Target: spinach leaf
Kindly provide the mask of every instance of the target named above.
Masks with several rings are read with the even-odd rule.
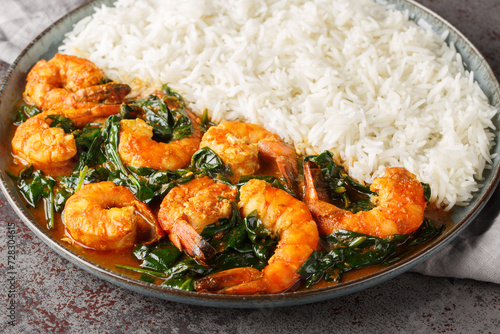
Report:
[[[139,277],[139,280],[149,283],[154,283],[155,279],[155,278],[151,276],[144,273]]]
[[[102,136],[102,128],[101,124],[90,123],[81,129],[78,129],[75,131],[73,133],[77,147],[81,151],[85,151],[89,149],[96,138]]]
[[[160,98],[156,96],[149,96],[138,102],[138,104],[144,111],[145,115],[145,119],[148,124],[153,127],[153,132],[155,140],[160,141],[166,142],[170,142],[173,138],[173,131],[172,126],[173,122],[173,118],[172,114],[168,112],[168,108],[164,101]]]
[[[209,119],[208,114],[208,110],[206,109],[205,108],[202,114],[200,127],[202,131],[202,132],[206,132],[208,129],[210,127],[215,125],[215,123],[211,122]]]
[[[259,269],[263,269],[274,252],[278,240],[276,237],[272,237],[270,231],[266,229],[255,211],[243,219],[241,218],[236,203],[233,202],[233,213],[231,218],[219,220],[216,224],[206,226],[201,235],[212,244],[218,252],[214,259],[210,263],[214,268],[214,272],[239,267],[253,267]]]
[[[421,243],[427,242],[436,237],[441,232],[441,228],[433,222],[425,218],[422,226],[416,231],[408,235],[395,235],[385,238],[379,238],[359,233],[343,230],[338,230],[325,238],[326,249],[322,251],[314,251],[308,259],[297,272],[305,277],[305,284],[308,289],[321,280],[329,281],[340,282],[344,273],[352,270],[374,265],[388,265],[398,261],[411,251],[411,247]]]
[[[181,256],[182,252],[175,247],[171,242],[162,242],[155,247],[147,253],[144,257],[141,267],[151,269],[158,271],[164,272],[171,268],[177,259]],[[133,253],[137,257],[139,254],[136,252]]]
[[[52,120],[50,127],[58,127],[63,129],[65,133],[72,133],[76,128],[74,122],[70,119],[60,115],[49,115],[46,117]]]
[[[131,271],[138,272],[144,274],[149,275],[149,277],[153,276],[154,277],[159,277],[163,278],[167,276],[164,273],[146,269],[129,266],[122,265],[118,264],[114,265],[118,268],[126,269]]]
[[[143,109],[145,119],[148,124],[153,127],[154,139],[158,141],[169,142],[173,140],[177,140],[191,136],[194,132],[192,123],[185,109],[185,103],[181,95],[175,92],[166,85],[163,85],[162,90],[165,95],[164,98],[158,96],[152,95],[136,102],[136,105]]]
[[[83,166],[82,170],[75,169],[71,175],[62,177],[59,180],[59,189],[55,194],[54,203],[54,207],[57,212],[62,212],[67,199],[77,191],[84,185],[90,183],[95,183],[107,180],[108,174],[108,170],[102,167],[92,168],[88,168],[88,166]]]
[[[242,219],[236,203],[232,201],[232,214],[230,218],[224,218],[213,224],[206,226],[201,234],[218,252],[214,261],[217,268],[231,268],[230,263],[238,263],[237,267],[244,266],[256,266],[261,267],[266,264],[268,260],[273,253],[278,240],[277,236],[272,236],[271,231],[265,228],[256,211],[252,212],[246,217]]]
[[[208,175],[214,179],[217,175],[217,174],[221,174],[225,176],[229,176],[233,175],[233,174],[229,166],[224,164],[222,160],[211,148],[207,147],[203,147],[194,153],[191,160],[190,168],[198,172],[198,174],[203,174]]]
[[[274,252],[275,247],[277,243],[277,238],[272,236],[271,230],[266,229],[263,223],[260,219],[256,211],[252,211],[244,220],[246,229],[249,238],[252,244],[252,247],[257,258],[261,260],[266,261],[271,257]]]
[[[437,225],[431,220],[427,218],[424,218],[424,222],[419,229],[413,236],[410,240],[409,246],[419,245],[427,242],[433,239],[439,235],[442,231],[442,227]]]
[[[136,259],[143,261],[145,260],[147,256],[151,251],[151,248],[153,247],[146,245],[142,244],[138,244],[134,249],[132,252],[132,253]]]
[[[261,270],[267,265],[267,261],[263,261],[257,256],[255,254],[252,248],[248,248],[247,252],[241,250],[237,251],[229,249],[222,253],[217,256],[211,264],[218,269],[213,271],[213,272],[225,270],[242,267],[252,267]]]
[[[79,160],[77,166],[75,167],[75,171],[81,171],[85,166],[89,167],[104,164],[107,160],[103,143],[104,143],[103,130],[101,124],[94,124],[90,123],[83,128],[75,131],[73,133],[78,151],[80,154]]]
[[[179,105],[179,109],[184,109],[185,107],[185,102],[182,96],[178,93],[173,90],[166,84],[162,86],[162,92],[166,95],[174,98],[178,101]]]
[[[106,121],[102,130],[103,142],[106,157],[122,174],[126,176],[129,174],[122,162],[119,153],[118,149],[119,143],[120,121],[123,119],[130,117],[128,106],[123,104],[120,108],[120,114],[110,116]]]
[[[14,125],[18,126],[25,122],[29,118],[41,113],[40,109],[34,106],[22,105],[17,111],[15,116]]]
[[[189,257],[183,257],[183,258],[165,271],[165,273],[169,279],[174,278],[182,278],[187,279],[195,277],[200,277],[205,276],[212,273],[212,269],[208,268],[197,262],[193,259]]]
[[[53,229],[55,220],[54,209],[55,201],[54,188],[56,184],[56,180],[50,176],[45,176],[41,170],[34,170],[32,164],[20,171],[17,180],[17,185],[21,193],[29,204],[34,208],[43,197],[47,218],[47,229]]]
[[[48,186],[53,187],[55,184],[55,180],[50,176],[45,177],[41,170],[34,170],[33,166],[29,165],[20,171],[18,178],[18,186],[21,192],[27,201],[30,206],[35,207],[39,200],[43,197],[48,197]]]
[[[431,189],[429,184],[425,183],[421,182],[423,183],[421,183],[424,189],[424,196],[426,200],[427,205],[428,204],[430,203],[431,193]]]
[[[63,188],[58,191],[55,195],[54,200],[54,208],[56,212],[62,212],[64,208],[66,201],[68,200],[70,196],[74,194],[74,191],[73,191]]]
[[[62,177],[59,181],[59,185],[69,191],[75,192],[78,189],[83,185],[90,183],[95,183],[108,180],[108,176],[110,172],[109,169],[101,166],[93,168],[89,168],[89,167],[85,165],[80,169],[76,169],[68,176]]]
[[[133,254],[138,260],[142,261],[141,268],[117,265],[117,267],[137,272],[144,274],[143,280],[149,282],[153,281],[155,277],[163,280],[162,285],[185,290],[194,291],[194,280],[211,272],[211,268],[206,268],[178,250],[170,241],[162,241],[155,246],[139,245],[134,249]]]
[[[219,219],[216,223],[205,226],[201,234],[202,237],[216,249],[218,253],[221,253],[230,247],[236,250],[247,238],[245,231],[245,226],[241,218],[241,216],[236,203],[231,201],[232,209],[231,217]]]
[[[351,211],[355,213],[361,210],[369,210],[373,208],[373,205],[370,201],[370,196],[374,195],[370,188],[357,182],[348,176],[342,166],[338,165],[334,162],[332,152],[326,151],[316,156],[306,156],[303,162],[310,161],[316,164],[320,171],[319,176],[319,180],[316,184],[317,187],[321,187],[328,196],[330,202],[340,208]]]
[[[83,151],[80,155],[79,161],[75,170],[80,170],[87,166],[93,166],[101,164],[104,164],[107,160],[105,152],[103,148],[104,139],[101,135],[97,135],[94,139],[90,145],[87,150]]]

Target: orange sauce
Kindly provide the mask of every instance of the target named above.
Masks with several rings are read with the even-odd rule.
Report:
[[[341,283],[329,282],[322,280],[314,285],[311,289],[316,289],[333,286],[354,280],[359,279],[364,277],[378,272],[388,267],[382,266],[378,266],[371,266],[350,271],[343,274]],[[445,211],[438,208],[435,206],[431,205],[426,208],[424,216],[429,219],[430,219],[442,227],[443,231],[445,231],[450,228],[454,225],[452,218],[452,211]],[[408,256],[415,253],[424,248],[428,244],[423,244],[412,247]]]
[[[119,251],[97,251],[74,242],[67,232],[63,222],[61,213],[55,213],[55,223],[53,229],[48,229],[47,224],[47,219],[43,203],[39,202],[36,208],[32,208],[26,202],[25,204],[41,227],[47,231],[53,238],[70,250],[80,256],[100,266],[119,273],[132,278],[138,279],[141,275],[140,273],[118,267],[115,265],[120,265],[140,268],[141,261],[137,260],[132,253],[133,249],[127,249]],[[279,173],[277,167],[272,164],[263,164],[257,174],[260,175],[268,175],[278,177]],[[18,175],[19,171],[26,166],[17,157],[13,157],[8,169],[13,174]],[[159,204],[149,206],[156,215],[159,209]]]
[[[55,228],[50,231],[46,225],[47,218],[42,203],[35,208],[29,208],[35,219],[52,237],[70,250],[88,260],[100,266],[132,278],[138,279],[141,275],[140,273],[116,267],[116,265],[130,266],[140,268],[140,262],[132,255],[132,249],[119,251],[96,251],[82,246],[71,240],[66,233],[65,227],[62,221],[60,213],[56,213]],[[451,212],[445,212],[434,207],[428,207],[425,216],[445,226],[445,228],[453,225],[451,218]],[[342,282],[346,282],[364,277],[382,270],[387,267],[379,266],[373,266],[351,271],[343,274]],[[267,163],[262,165],[257,174],[279,177],[280,173],[274,164]],[[16,176],[24,166],[23,161],[17,157],[13,156],[8,170]],[[342,283],[326,282],[323,279],[312,288],[321,288],[336,285]],[[159,207],[152,207],[153,212],[157,213]],[[414,252],[426,245],[423,245],[419,247],[415,247]],[[15,130],[15,126],[12,124],[12,134]],[[299,291],[306,288],[298,287]],[[71,172],[68,168],[67,175]]]
[[[75,253],[100,266],[132,278],[139,279],[141,273],[116,267],[116,265],[120,265],[140,268],[140,262],[132,255],[132,249],[119,251],[97,251],[87,248],[76,243],[71,240],[66,233],[65,227],[62,221],[60,213],[56,213],[55,229],[48,230],[45,223],[47,220],[43,206],[40,202],[36,208],[28,208],[42,228],[46,229],[53,238]],[[364,277],[382,270],[386,268],[385,266],[372,266],[350,271],[343,274],[342,283],[328,282],[321,280],[311,288],[315,289],[333,286]],[[451,227],[453,224],[451,217],[451,212],[446,212],[430,205],[426,210],[425,216],[446,227]],[[265,164],[257,174],[278,176],[278,171],[276,167],[271,164]],[[13,162],[10,169],[11,173],[17,173],[23,166]],[[416,252],[426,245],[421,245],[413,248],[412,252]],[[153,212],[157,213],[158,209],[158,205],[152,208]],[[306,290],[301,285],[296,290]],[[162,283],[158,279],[156,283]]]
[[[76,243],[66,234],[66,230],[61,218],[61,214],[56,212],[55,219],[54,229],[48,230],[46,223],[47,220],[43,206],[40,202],[36,208],[29,208],[35,219],[43,229],[44,229],[56,240],[73,252],[100,266],[133,278],[139,278],[140,274],[132,271],[123,269],[116,267],[116,264],[140,268],[140,262],[132,254],[132,249],[130,249],[119,251],[96,251]]]

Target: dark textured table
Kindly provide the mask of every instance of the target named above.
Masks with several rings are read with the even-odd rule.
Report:
[[[144,296],[121,288],[97,278],[78,268],[52,251],[29,230],[9,206],[4,196],[0,193],[0,243],[2,284],[0,291],[1,308],[0,313],[0,333],[72,332],[93,333],[151,332],[188,333],[318,333],[353,332],[357,333],[406,332],[416,333],[445,332],[479,333],[498,332],[500,327],[500,286],[495,284],[450,278],[436,278],[413,273],[406,273],[385,283],[351,295],[315,304],[285,308],[244,310],[236,309],[222,309],[185,305]],[[467,36],[485,56],[498,77],[500,76],[500,0],[417,0],[449,21]],[[15,300],[15,326],[8,325],[10,312],[7,295],[10,288],[7,267],[7,224],[15,227],[15,237],[17,241]],[[0,74],[2,79],[7,69],[6,64],[0,64]],[[71,4],[75,6],[86,1],[73,0]]]

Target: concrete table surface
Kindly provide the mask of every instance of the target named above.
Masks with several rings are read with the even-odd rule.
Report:
[[[500,331],[500,285],[470,280],[431,277],[413,273],[406,273],[382,284],[354,294],[323,302],[308,305],[271,309],[223,309],[185,305],[141,295],[119,287],[95,277],[78,268],[52,251],[27,228],[10,207],[3,194],[0,194],[0,243],[2,283],[0,289],[1,308],[0,313],[0,333],[44,333],[48,332],[111,333],[147,333],[152,332],[175,333],[331,333],[341,332],[362,333],[389,333],[400,332],[423,333],[435,332],[492,333]],[[500,0],[417,0],[422,4],[433,10],[450,22],[469,38],[483,54],[499,78],[500,74]],[[16,303],[15,326],[8,325],[9,317],[7,298],[9,287],[7,271],[7,227],[9,223],[15,226],[17,245],[15,299]],[[0,64],[0,79],[4,76],[7,69],[6,64]],[[72,5],[76,6],[86,1],[73,1]]]

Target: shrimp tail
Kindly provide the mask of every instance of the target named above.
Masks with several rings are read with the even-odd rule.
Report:
[[[261,270],[250,267],[243,267],[241,268],[236,268],[227,270],[210,275],[200,279],[195,282],[195,290],[199,292],[206,292],[230,294],[250,294],[263,293],[266,291],[266,287],[263,283]]]
[[[278,168],[280,172],[284,177],[286,181],[289,188],[295,192],[297,191],[299,183],[297,160],[289,161],[291,160],[283,157],[279,157],[276,161]]]
[[[326,184],[321,178],[321,172],[317,166],[313,162],[309,161],[305,161],[303,169],[305,185],[305,198],[306,202],[318,201],[325,201],[325,202],[329,200],[329,196],[326,189],[320,186]]]
[[[316,165],[312,162],[306,161],[303,169],[305,185],[305,193],[304,200],[308,207],[317,224],[320,234],[324,235],[328,235],[333,231],[343,226],[338,222],[346,213],[328,202],[328,193],[320,187],[316,188],[316,185],[321,184],[319,177],[320,172]]]
[[[106,84],[92,86],[83,88],[77,91],[75,94],[79,102],[92,102],[108,104],[119,104],[124,100],[125,96],[129,94],[131,90],[130,86],[124,84],[120,84],[111,82]]]
[[[67,118],[71,119],[77,128],[82,128],[88,124],[92,122],[97,122],[104,123],[105,119],[110,116],[116,114],[120,112],[120,104],[99,104],[93,105],[82,106],[78,108],[60,109],[54,109],[45,111],[38,115],[60,115]]]
[[[303,170],[305,185],[305,199],[306,203],[313,201],[318,200],[318,195],[314,185],[314,180],[312,171],[311,162],[309,161],[305,161],[304,163]]]
[[[187,221],[179,221],[173,225],[171,231],[169,231],[169,237],[172,242],[178,249],[183,251],[196,260],[204,264],[216,254],[216,250],[201,236],[196,231]]]
[[[260,141],[258,144],[260,154],[266,159],[274,160],[280,172],[285,179],[289,188],[294,191],[298,190],[299,178],[298,179],[299,169],[296,154],[293,148],[281,142],[269,141]]]

